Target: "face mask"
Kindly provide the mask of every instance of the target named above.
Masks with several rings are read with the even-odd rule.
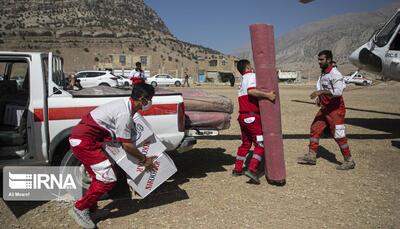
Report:
[[[152,101],[149,101],[147,105],[143,106],[145,105],[142,105],[142,109],[140,110],[144,111],[148,110],[151,106],[152,105]]]

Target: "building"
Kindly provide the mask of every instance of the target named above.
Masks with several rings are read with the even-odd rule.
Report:
[[[142,69],[147,69],[151,67],[152,61],[152,57],[148,55],[140,55],[120,54],[109,54],[107,58],[102,62],[98,62],[98,63],[95,67],[95,69],[109,69],[130,70],[134,68],[135,68],[135,63],[139,61],[142,65]]]
[[[238,60],[237,58],[230,56],[226,57],[221,55],[217,56],[215,55],[211,55],[211,58],[199,59],[198,62],[198,75],[197,82],[202,83],[206,82],[217,83],[224,83],[230,81],[230,78],[233,77],[237,79],[239,77],[236,68],[236,64]]]
[[[135,62],[142,62],[142,69],[149,71],[149,75],[159,74],[163,73],[168,74],[174,77],[181,78],[184,76],[184,72],[187,72],[191,77],[191,82],[206,83],[222,83],[234,81],[239,77],[236,68],[237,58],[231,56],[217,55],[213,54],[201,59],[191,60],[173,57],[155,54],[153,55],[137,55],[120,53],[118,54],[110,54],[98,61],[94,68],[95,69],[112,69],[121,72],[129,71],[135,68]]]

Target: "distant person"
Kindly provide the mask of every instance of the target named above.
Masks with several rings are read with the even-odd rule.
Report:
[[[145,76],[144,71],[143,71],[141,66],[141,62],[136,62],[135,67],[136,65],[135,69],[130,72],[129,77],[132,81],[132,86],[133,86],[139,83],[144,83],[146,79]]]
[[[184,80],[183,87],[184,87],[186,83],[188,88],[189,86],[190,88],[189,82],[189,78],[190,78],[187,72],[185,72],[184,75]]]
[[[69,90],[76,90],[76,87],[78,91],[79,90],[83,89],[83,88],[80,83],[80,80],[76,78],[76,74],[74,73],[70,73],[68,77],[68,84],[66,89]]]
[[[258,184],[260,183],[257,173],[258,167],[264,155],[264,147],[261,142],[263,134],[261,125],[260,110],[258,101],[264,99],[275,101],[275,91],[266,92],[256,89],[256,76],[252,69],[250,62],[246,59],[242,59],[237,64],[237,69],[242,76],[242,81],[240,86],[238,95],[239,107],[239,114],[238,121],[240,126],[242,143],[238,150],[234,168],[231,175],[235,176],[246,175],[254,182]],[[248,170],[244,170],[244,163],[253,143],[254,145],[253,155],[248,166]]]
[[[344,162],[340,165],[336,167],[339,170],[347,170],[355,168],[355,163],[352,159],[345,131],[345,114],[346,110],[342,93],[346,86],[342,75],[332,63],[333,56],[331,50],[323,50],[318,55],[318,59],[321,70],[322,71],[317,83],[317,90],[311,93],[310,98],[315,100],[316,103],[320,108],[313,121],[311,127],[310,135],[309,152],[302,157],[298,158],[298,164],[316,165],[316,160],[317,152],[319,145],[319,140],[321,135],[326,127],[329,127],[332,135],[339,146],[342,154],[344,158]]]
[[[232,74],[230,78],[229,77],[230,86],[233,87],[234,87],[235,82],[235,78]]]

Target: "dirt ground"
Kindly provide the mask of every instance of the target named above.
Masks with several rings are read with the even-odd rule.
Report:
[[[240,131],[236,120],[237,116],[236,88],[224,87],[209,88],[199,87],[212,93],[226,95],[235,102],[235,111],[232,117],[231,128],[221,132],[218,137],[199,139],[193,150],[182,154],[174,154],[173,158],[178,168],[177,174],[144,200],[133,200],[125,199],[100,201],[100,207],[113,209],[108,218],[98,222],[98,228],[400,228],[400,150],[393,140],[400,137],[400,83],[389,82],[367,87],[350,86],[345,93],[345,101],[348,108],[346,116],[347,132],[352,153],[357,165],[355,169],[350,171],[337,171],[334,166],[343,160],[338,147],[333,139],[322,139],[317,166],[304,166],[296,164],[296,158],[307,151],[309,126],[317,109],[307,97],[314,87],[310,85],[280,86],[283,135],[287,177],[287,184],[282,187],[270,186],[264,178],[260,185],[249,184],[247,177],[231,177],[236,150],[240,143]],[[72,203],[48,202],[6,202],[0,200],[0,228],[78,228],[74,221],[66,214]]]

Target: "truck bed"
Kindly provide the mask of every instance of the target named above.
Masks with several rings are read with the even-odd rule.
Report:
[[[116,88],[105,86],[95,86],[97,87],[86,88],[77,91],[73,90],[69,90],[68,92],[74,97],[78,98],[105,97],[126,97],[130,95],[132,90],[131,88]],[[157,96],[179,95],[181,95],[182,94],[174,91],[173,91],[160,88],[155,88],[156,93],[154,94]]]
[[[181,88],[182,92],[179,92],[169,89],[159,87],[155,87],[156,96],[168,96],[179,95],[183,96],[185,109],[185,125],[186,129],[194,129],[198,130],[202,129],[213,130],[219,130],[228,129],[230,126],[231,115],[233,111],[233,104],[231,100],[223,96],[211,95],[204,91],[196,89],[185,89]],[[95,87],[87,88],[77,91],[69,91],[73,96],[75,98],[93,98],[116,97],[128,97],[131,92],[131,88],[115,88],[104,86],[97,86]]]

